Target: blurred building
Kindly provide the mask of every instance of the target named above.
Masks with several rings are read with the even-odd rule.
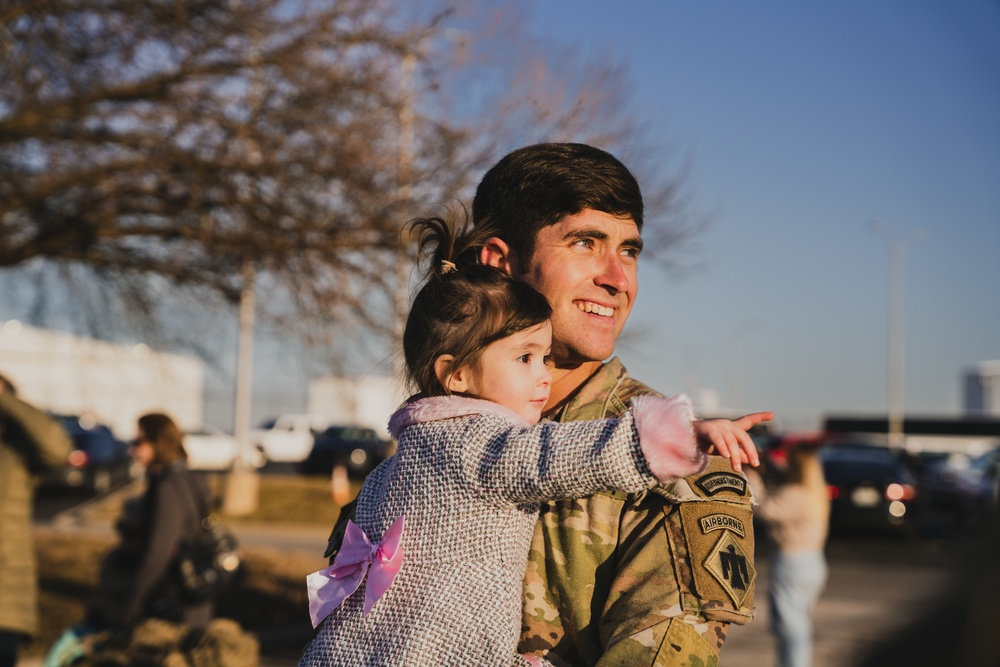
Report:
[[[0,373],[10,378],[24,398],[43,409],[65,415],[89,415],[111,427],[118,437],[127,438],[133,436],[137,417],[148,411],[163,411],[171,415],[185,429],[202,423],[203,403],[204,363],[197,358],[155,351],[143,344],[120,345],[60,332],[35,328],[13,319],[0,323]]]
[[[964,379],[964,385],[963,408],[966,414],[1000,417],[1000,360],[994,360],[978,364],[975,368],[965,374]]]

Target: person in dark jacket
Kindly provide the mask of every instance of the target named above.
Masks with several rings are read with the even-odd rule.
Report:
[[[137,568],[127,596],[121,603],[105,610],[106,618],[90,619],[112,627],[124,627],[137,619],[152,616],[180,623],[195,628],[204,628],[213,617],[213,600],[195,603],[181,599],[173,569],[180,544],[196,536],[205,515],[211,506],[211,495],[203,480],[192,473],[186,466],[187,454],[183,445],[183,434],[170,417],[159,413],[151,413],[138,418],[138,434],[133,449],[133,455],[147,470],[147,489],[137,505],[132,530],[135,536]]]
[[[38,627],[36,564],[32,542],[31,525],[33,493],[37,474],[46,468],[58,466],[65,461],[72,448],[69,436],[57,421],[19,398],[13,384],[6,378],[0,375],[0,604],[0,667],[12,667],[16,664],[19,646],[23,638],[36,635]]]

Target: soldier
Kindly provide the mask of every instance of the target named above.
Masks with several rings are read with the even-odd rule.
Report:
[[[744,476],[724,457],[711,456],[708,468],[700,474],[640,494],[602,493],[578,500],[544,503],[536,529],[525,579],[523,627],[519,652],[540,654],[555,665],[715,665],[730,623],[744,624],[754,616],[753,536],[749,490]],[[633,396],[657,393],[629,376],[618,357],[608,360],[637,296],[637,260],[642,247],[643,202],[638,184],[626,167],[605,151],[581,144],[538,144],[511,152],[485,174],[473,201],[473,222],[491,228],[479,261],[507,270],[545,295],[553,307],[552,386],[544,416],[559,422],[621,416]],[[351,510],[345,507],[326,552],[334,553]],[[736,420],[743,429],[774,415],[767,413]]]

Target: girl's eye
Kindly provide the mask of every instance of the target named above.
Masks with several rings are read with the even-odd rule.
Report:
[[[527,353],[518,357],[518,361],[525,364],[530,363],[531,359],[531,353]]]

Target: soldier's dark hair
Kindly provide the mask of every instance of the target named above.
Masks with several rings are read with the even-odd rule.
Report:
[[[529,286],[515,280],[503,270],[476,263],[476,251],[485,237],[469,223],[468,215],[460,219],[453,216],[448,220],[438,217],[414,219],[407,225],[418,237],[419,257],[429,262],[426,281],[415,297],[404,329],[403,348],[407,371],[407,379],[417,393],[424,396],[446,395],[450,393],[439,380],[435,371],[435,361],[444,354],[453,356],[445,372],[445,377],[464,366],[477,369],[483,350],[491,343],[546,321],[551,317],[551,307],[545,297]]]
[[[623,218],[632,218],[641,233],[643,222],[643,200],[637,180],[627,167],[608,152],[585,144],[573,143],[544,143],[524,147],[509,153],[486,173],[477,188],[472,207],[475,226],[487,232],[486,237],[498,237],[507,243],[517,256],[519,271],[525,271],[535,249],[536,236],[542,228],[556,223],[566,216],[578,214],[585,209],[592,209]]]

